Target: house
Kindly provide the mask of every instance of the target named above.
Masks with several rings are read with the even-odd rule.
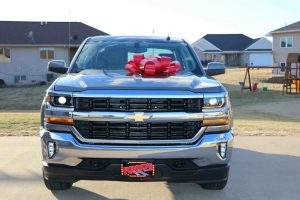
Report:
[[[262,38],[254,39],[242,34],[207,34],[192,44],[203,63],[205,65],[209,62],[215,61],[224,63],[229,66],[272,66],[272,42],[267,39],[263,37]]]
[[[274,69],[273,73],[284,73],[287,59],[289,53],[300,53],[300,21],[297,22],[283,27],[282,27],[272,31],[267,35],[269,35],[273,37],[273,65],[276,66],[282,66],[282,68],[280,69]]]
[[[108,35],[106,33],[80,22],[36,22],[14,21],[0,21],[0,83],[4,83],[8,85],[37,84],[43,82],[54,80],[54,75],[47,72],[47,64],[49,60],[56,59],[65,60],[67,64],[69,64],[76,51],[84,39],[90,36],[101,35]]]

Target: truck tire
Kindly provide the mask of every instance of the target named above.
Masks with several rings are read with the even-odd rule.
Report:
[[[44,182],[46,187],[50,190],[66,190],[71,188],[73,183],[71,182],[61,182],[50,180],[45,179],[45,176],[44,178]]]
[[[212,183],[200,184],[200,185],[203,189],[210,190],[220,190],[224,189],[227,183],[227,180],[222,182]]]

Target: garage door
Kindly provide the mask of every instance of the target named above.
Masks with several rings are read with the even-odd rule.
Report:
[[[272,54],[270,53],[251,53],[250,56],[249,61],[250,65],[255,66],[272,66]]]

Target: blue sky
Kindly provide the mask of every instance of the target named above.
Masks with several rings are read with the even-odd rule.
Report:
[[[300,20],[300,0],[287,0],[283,1],[275,0],[212,0],[205,1],[201,0],[103,0],[8,0],[0,0],[1,9],[0,16],[0,20],[19,20],[42,21],[81,21],[113,35],[152,35],[154,30],[154,35],[166,36],[168,35],[185,39],[191,43],[208,33],[242,33],[254,38],[263,36],[270,31],[283,26]]]

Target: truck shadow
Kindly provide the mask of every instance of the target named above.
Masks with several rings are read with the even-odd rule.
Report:
[[[262,153],[239,148],[235,148],[233,154],[231,163],[230,176],[226,187],[224,190],[218,191],[203,190],[199,185],[191,183],[167,183],[168,188],[173,194],[176,199],[199,199],[203,200],[208,199],[271,199],[299,199],[300,179],[299,167],[300,165],[300,157],[286,155],[270,154]]]
[[[109,198],[108,198],[94,192],[88,190],[73,186],[70,190],[62,191],[52,191],[53,197],[54,195],[56,199],[61,200],[74,200],[78,199],[83,200],[81,199],[94,200],[113,200]],[[125,200],[123,199],[112,199],[115,200]]]

